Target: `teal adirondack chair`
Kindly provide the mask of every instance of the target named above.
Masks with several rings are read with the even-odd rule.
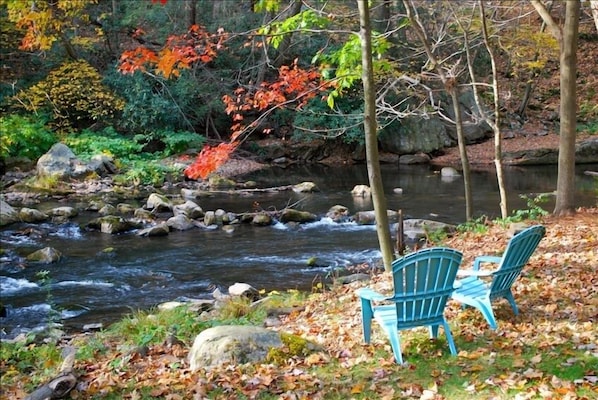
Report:
[[[399,364],[403,364],[399,335],[398,331],[423,326],[429,326],[431,338],[436,338],[438,334],[438,326],[442,325],[452,354],[456,356],[457,352],[449,326],[444,316],[445,306],[452,293],[457,271],[462,259],[462,253],[456,250],[442,247],[435,247],[422,250],[408,255],[394,261],[392,267],[394,294],[390,296],[385,296],[369,288],[362,288],[356,292],[361,300],[362,323],[365,344],[370,342],[372,318],[376,320],[389,337],[395,359]]]
[[[473,269],[458,271],[458,276],[466,277],[457,281],[457,289],[452,293],[452,298],[466,306],[471,306],[480,310],[492,329],[497,329],[497,323],[492,308],[492,303],[495,299],[502,298],[507,299],[511,306],[516,316],[519,312],[511,290],[512,285],[519,276],[545,234],[545,228],[541,225],[535,225],[518,233],[511,238],[502,256],[479,256],[474,260]],[[493,263],[498,265],[497,269],[489,271],[479,269],[482,263]]]

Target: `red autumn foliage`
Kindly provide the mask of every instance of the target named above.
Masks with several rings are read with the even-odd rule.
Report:
[[[330,84],[321,82],[319,72],[315,70],[305,70],[297,66],[297,60],[290,66],[282,66],[279,70],[279,79],[273,83],[265,82],[255,91],[249,91],[243,88],[235,89],[233,96],[225,95],[222,99],[226,106],[225,110],[227,114],[232,116],[233,124],[231,128],[231,143],[222,143],[216,147],[205,147],[197,157],[196,161],[185,170],[185,176],[192,179],[200,178],[204,179],[226,161],[239,144],[240,138],[251,127],[255,125],[255,120],[248,125],[244,123],[246,114],[252,112],[261,112],[287,106],[293,104],[299,108],[319,93],[329,88]],[[267,128],[262,131],[267,134],[272,130]]]
[[[191,179],[205,179],[215,170],[229,159],[230,155],[235,150],[239,143],[234,141],[227,143],[221,143],[216,146],[205,146],[198,155],[194,163],[187,167],[184,172],[185,176]]]
[[[190,68],[195,62],[208,63],[216,57],[217,51],[222,49],[226,35],[221,28],[216,34],[209,33],[204,27],[197,25],[192,25],[186,34],[178,35],[173,35],[168,38],[162,49],[158,51],[142,46],[124,52],[121,56],[119,70],[125,74],[131,74],[138,70],[145,71],[149,68],[154,68],[156,72],[167,78],[179,76],[180,70]]]

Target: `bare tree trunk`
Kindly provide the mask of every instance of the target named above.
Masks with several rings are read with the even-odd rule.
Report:
[[[191,26],[196,25],[196,16],[197,12],[196,5],[196,0],[186,0],[186,7],[188,11],[188,25]]]
[[[578,33],[579,29],[580,5],[579,0],[569,0],[566,5],[566,13],[560,59],[560,83],[561,93],[560,116],[560,131],[557,188],[557,195],[554,213],[558,215],[567,215],[575,212],[575,150],[576,128],[577,121],[576,116],[576,88]]]
[[[566,2],[566,10],[564,28],[560,27],[554,20],[542,2],[538,0],[531,0],[532,4],[560,43],[560,88],[561,92],[559,153],[556,202],[554,212],[557,216],[575,214],[575,149],[576,127],[576,86],[578,33],[581,4],[579,0],[571,0]]]
[[[595,24],[597,32],[598,32],[598,0],[590,0],[590,5],[592,14]]]
[[[292,57],[289,57],[288,51],[291,46],[292,42],[292,33],[285,34],[277,50],[278,54],[274,61],[274,65],[278,67],[289,63],[292,59]],[[290,18],[298,14],[301,10],[302,4],[302,0],[294,0],[292,4],[289,6],[287,15],[284,16],[284,20]]]
[[[455,115],[455,121],[459,152],[461,160],[464,183],[464,191],[466,206],[466,218],[468,221],[473,219],[473,206],[470,169],[463,130],[461,114],[461,107],[459,101],[458,81],[456,77],[449,77],[444,70],[444,66],[436,57],[433,52],[427,35],[417,15],[414,13],[415,5],[412,0],[403,0],[408,18],[411,22],[411,27],[415,32],[424,47],[427,56],[440,78],[446,90],[450,95],[453,103],[453,108]]]
[[[389,224],[386,201],[384,193],[379,160],[377,132],[376,110],[371,38],[371,26],[369,13],[368,0],[356,0],[359,8],[362,66],[362,78],[364,93],[364,121],[366,156],[369,181],[371,188],[379,243],[385,270],[391,272],[391,265],[394,257]]]

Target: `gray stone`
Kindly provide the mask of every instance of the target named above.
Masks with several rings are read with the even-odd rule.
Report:
[[[306,211],[302,211],[288,208],[285,208],[282,212],[280,216],[280,221],[283,223],[291,222],[304,223],[313,222],[318,220],[318,217],[314,214],[310,212]]]
[[[251,224],[259,226],[268,226],[273,224],[273,220],[271,216],[269,214],[265,213],[259,213],[255,215],[254,214],[253,220],[252,218]]]
[[[293,186],[292,190],[297,193],[308,193],[320,191],[319,190],[314,182],[303,182]]]
[[[441,170],[441,177],[457,177],[461,175],[459,173],[455,168],[451,167],[443,167]]]
[[[33,262],[37,262],[45,264],[49,264],[54,263],[59,261],[62,256],[61,252],[51,247],[47,247],[36,251],[30,254],[26,258],[27,260]]]
[[[51,147],[49,151],[38,159],[37,166],[37,176],[51,176],[56,175],[62,178],[69,177],[73,175],[77,166],[80,168],[82,164],[68,146],[61,143],[56,143]]]
[[[399,164],[407,165],[418,164],[426,164],[430,162],[431,158],[427,154],[423,153],[416,153],[418,154],[414,154],[402,155],[399,159]]]
[[[440,149],[454,145],[456,142],[452,140],[445,127],[436,116],[431,116],[427,119],[414,116],[405,118],[392,124],[381,132],[378,137],[380,144],[380,151],[389,152],[401,155],[405,154],[424,153],[431,153]]]
[[[155,193],[151,193],[146,202],[146,208],[158,212],[171,211],[173,207],[172,202],[165,196]]]
[[[183,231],[191,229],[195,227],[192,221],[184,214],[180,214],[172,217],[167,220],[166,224],[170,228],[174,230]]]
[[[362,225],[372,225],[376,223],[375,216],[375,211],[370,210],[368,211],[360,211],[356,213],[353,217],[353,219],[357,224]],[[387,210],[387,215],[390,223],[396,222],[398,219],[399,212],[392,210]]]
[[[100,230],[102,233],[115,234],[129,231],[135,228],[135,225],[121,217],[109,215],[98,218],[92,220],[88,222],[87,227],[93,229]]]
[[[47,214],[35,209],[23,207],[20,210],[18,214],[19,219],[23,221],[23,222],[34,223],[45,221],[50,217]]]
[[[204,212],[202,208],[197,204],[192,201],[188,200],[184,203],[175,205],[173,208],[173,212],[175,216],[182,214],[192,219],[196,219],[204,217]]]
[[[170,230],[167,224],[159,224],[154,226],[153,226],[140,230],[137,234],[138,236],[143,237],[157,237],[164,236],[168,235]]]
[[[14,208],[4,201],[5,200],[0,199],[0,226],[5,226],[13,223],[19,221],[18,212]]]
[[[225,363],[238,364],[261,362],[265,360],[268,353],[272,348],[281,348],[283,344],[279,333],[265,328],[253,326],[239,326],[223,325],[204,330],[196,337],[189,353],[189,361],[191,370],[196,371],[201,368],[208,368],[220,365]]]
[[[352,196],[363,197],[370,197],[371,195],[371,188],[367,185],[359,184],[361,185],[355,185],[351,192]]]
[[[72,218],[78,215],[78,213],[76,209],[72,207],[68,206],[64,206],[60,207],[57,207],[50,210],[48,214],[53,217],[61,217]]]
[[[349,217],[349,210],[347,207],[340,205],[335,205],[330,208],[327,213],[326,216],[335,222],[342,222],[348,219]]]

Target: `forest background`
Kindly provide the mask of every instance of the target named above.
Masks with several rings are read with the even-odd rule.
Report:
[[[27,1],[1,0],[2,26],[2,114],[1,159],[6,163],[33,161],[59,140],[68,144],[81,156],[108,153],[121,163],[123,182],[159,184],[171,170],[159,161],[168,156],[197,153],[205,143],[216,145],[238,139],[246,151],[256,150],[254,139],[299,140],[326,140],[359,145],[363,139],[363,92],[359,84],[361,53],[352,33],[358,31],[357,6],[351,2],[302,2],[250,1]],[[317,336],[324,349],[310,355],[286,353],[271,364],[232,366],[191,375],[186,364],[187,347],[172,343],[169,328],[176,325],[178,337],[188,344],[198,330],[215,323],[262,323],[267,311],[250,311],[245,303],[230,305],[231,314],[216,322],[199,320],[189,312],[179,310],[161,315],[135,315],[98,337],[61,338],[59,343],[2,345],[2,395],[8,398],[22,397],[59,370],[61,346],[67,341],[80,349],[76,365],[82,381],[70,398],[187,398],[190,393],[197,398],[591,398],[596,395],[596,330],[595,319],[596,209],[561,219],[546,216],[541,222],[550,228],[530,266],[530,273],[516,289],[523,316],[510,321],[507,307],[499,309],[502,326],[498,334],[489,331],[478,314],[451,307],[450,316],[459,326],[457,333],[460,352],[457,361],[445,356],[440,342],[431,343],[421,334],[409,336],[406,345],[411,362],[406,368],[394,365],[382,335],[370,346],[361,345],[359,316],[353,292],[355,285],[342,287],[297,300],[292,293],[286,304],[305,308],[288,316],[280,328],[306,337]],[[534,136],[538,128],[556,130],[559,109],[558,44],[542,28],[542,21],[526,1],[493,2],[494,35],[505,96],[500,99],[506,122],[529,141],[543,141],[548,135]],[[377,56],[376,81],[380,89],[400,76],[424,83],[431,70],[427,57],[407,39],[401,2],[379,1],[372,4],[374,29],[390,38],[373,43]],[[598,92],[595,70],[597,32],[586,1],[580,18],[577,128],[581,134],[597,134]],[[430,31],[446,34],[433,44],[448,57],[462,48],[460,28],[453,17],[466,15],[472,2],[462,1],[458,11],[448,7],[458,2],[417,2],[419,14]],[[474,228],[445,242],[471,255],[505,248],[504,226],[498,225]],[[489,61],[480,50],[475,65],[479,75],[489,74]],[[553,2],[552,15],[562,21],[564,2]],[[429,93],[411,90],[416,105]],[[141,344],[149,350],[143,354],[134,352]],[[417,111],[435,112],[425,105]],[[326,86],[327,76],[337,83]]]
[[[361,61],[358,36],[357,6],[353,2],[205,1],[194,0],[121,2],[100,0],[41,2],[2,0],[2,82],[0,100],[3,113],[0,158],[3,164],[27,157],[33,161],[57,141],[63,141],[84,158],[101,152],[115,157],[123,167],[123,181],[158,184],[169,174],[181,174],[160,162],[161,158],[186,153],[192,157],[206,144],[222,144],[202,168],[212,169],[220,156],[238,146],[252,154],[259,153],[259,140],[323,141],[352,146],[363,145],[363,90],[360,85]],[[557,130],[559,94],[558,75],[558,45],[528,2],[505,1],[491,7],[493,45],[499,60],[499,80],[503,81],[500,103],[504,124],[520,135]],[[404,115],[426,115],[437,112],[426,100],[443,92],[443,87],[431,79],[433,66],[410,35],[401,1],[379,1],[372,4],[376,89],[390,94],[378,100],[380,130],[390,130]],[[597,30],[590,7],[584,5],[580,19],[579,60],[578,132],[595,134],[598,115],[598,84],[590,60],[595,59]],[[436,53],[448,59],[462,53],[463,42],[459,18],[469,21],[473,32],[480,22],[470,12],[475,2],[463,2],[454,10],[450,3],[419,2],[417,11],[425,26],[438,35],[434,44]],[[469,38],[471,47],[475,49],[475,70],[485,84],[491,74],[489,55],[481,49],[481,35]],[[558,1],[550,8],[557,22],[564,17],[564,7]],[[451,71],[464,88],[469,84],[467,75]],[[489,89],[481,93],[490,108]],[[453,70],[466,68],[464,64],[451,63]],[[540,142],[545,138],[539,134],[533,138]],[[235,146],[221,147],[235,141]]]

